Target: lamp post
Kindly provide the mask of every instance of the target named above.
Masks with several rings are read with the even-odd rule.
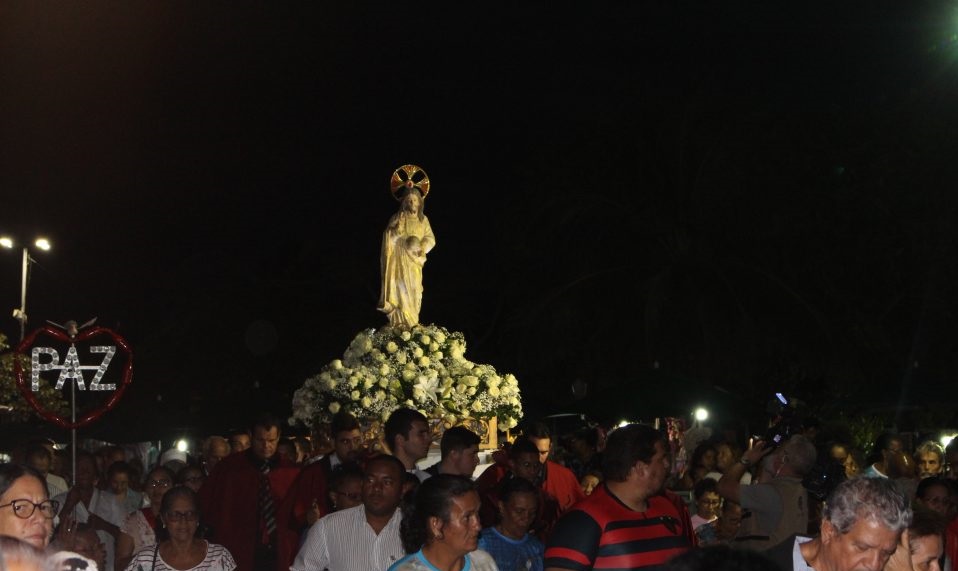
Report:
[[[20,322],[20,341],[23,341],[25,334],[25,327],[27,319],[26,308],[26,298],[29,275],[29,267],[31,262],[36,262],[30,256],[28,246],[23,246],[22,251],[21,301],[20,307],[13,310],[13,317]],[[51,249],[51,243],[45,238],[40,237],[35,240],[34,245],[41,250],[48,251]],[[0,237],[0,246],[9,249],[14,249],[14,242],[12,238],[5,236]]]

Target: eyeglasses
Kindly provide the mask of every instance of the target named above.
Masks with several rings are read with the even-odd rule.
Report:
[[[59,502],[51,500],[47,500],[39,503],[35,503],[26,499],[16,499],[7,504],[0,505],[0,508],[8,507],[12,507],[14,514],[18,517],[24,519],[30,518],[38,508],[42,516],[47,519],[53,519],[59,508]]]
[[[147,485],[152,488],[161,487],[170,487],[172,484],[171,480],[167,479],[163,479],[161,480],[149,480]]]
[[[335,491],[334,493],[337,495],[346,497],[353,501],[361,501],[362,499],[361,493],[351,492],[345,492]]]
[[[177,511],[172,511],[164,514],[164,519],[168,522],[181,522],[185,521],[190,522],[197,521],[199,517],[198,512],[194,511],[181,512]]]

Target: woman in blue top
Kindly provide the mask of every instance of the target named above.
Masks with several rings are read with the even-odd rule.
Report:
[[[417,490],[412,503],[404,507],[400,533],[404,548],[408,554],[390,567],[388,571],[498,571],[493,558],[486,552],[477,550],[480,527],[478,512],[480,507],[480,499],[472,481],[467,477],[441,474],[423,481]]]
[[[539,491],[534,485],[522,478],[512,478],[504,482],[500,490],[498,503],[499,521],[496,526],[483,529],[480,535],[479,547],[492,555],[500,571],[543,571],[544,545],[534,536],[530,535],[528,531],[535,521],[539,499]]]

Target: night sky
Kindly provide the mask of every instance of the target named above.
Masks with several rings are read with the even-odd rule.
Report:
[[[434,184],[425,206],[439,243],[426,264],[422,320],[466,333],[469,358],[518,375],[530,415],[583,410],[645,418],[686,413],[698,401],[758,416],[777,389],[795,395],[823,416],[880,411],[907,423],[956,424],[955,173],[958,135],[958,5],[950,1],[868,2],[633,2],[624,7],[535,5],[499,10],[484,3],[433,8],[345,3],[4,3],[0,9],[0,230],[26,240],[43,233],[55,244],[51,253],[36,252],[28,299],[30,325],[92,318],[126,336],[137,354],[134,384],[123,402],[91,434],[223,431],[264,407],[286,416],[292,391],[345,349],[357,331],[385,323],[377,311],[380,235],[396,205],[387,189],[392,169],[409,162],[424,167]],[[0,258],[0,315],[7,316],[19,300],[20,257],[9,251]],[[589,384],[589,398],[575,402],[569,387],[577,379]],[[17,321],[3,316],[0,331],[17,340]]]

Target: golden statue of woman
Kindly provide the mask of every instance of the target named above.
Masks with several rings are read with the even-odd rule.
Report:
[[[389,325],[397,328],[408,329],[418,324],[422,301],[422,270],[426,260],[426,254],[432,250],[436,243],[428,218],[423,214],[424,198],[429,189],[428,180],[423,172],[424,181],[413,182],[413,174],[423,171],[412,165],[406,165],[395,172],[405,171],[408,176],[400,185],[394,184],[393,192],[398,195],[397,188],[402,191],[399,211],[391,217],[384,233],[381,252],[381,293],[377,309],[387,315]]]

